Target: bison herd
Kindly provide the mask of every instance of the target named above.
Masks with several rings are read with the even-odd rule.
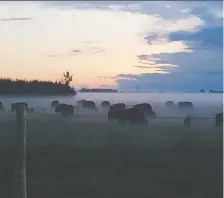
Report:
[[[129,108],[128,109],[124,103],[120,103],[112,104],[108,101],[101,101],[101,108],[108,111],[108,123],[112,123],[114,119],[115,120],[122,124],[129,122],[132,124],[148,124],[148,119],[157,117],[151,105],[147,103],[136,104]],[[57,100],[51,101],[50,108],[54,109],[55,113],[66,117],[74,114],[74,109],[85,109],[97,111],[97,107],[94,101],[82,100],[77,101],[77,105],[75,106],[69,104],[61,103]],[[168,108],[174,108],[181,109],[188,108],[193,109],[194,105],[190,102],[186,101],[178,102],[176,106],[173,101],[167,101],[164,105]],[[33,112],[36,110],[33,108],[29,108],[27,103],[23,102],[18,103],[11,103],[11,111],[14,112],[18,104],[23,104],[25,107],[27,112]],[[222,126],[223,122],[223,113],[217,113],[215,117],[215,126]],[[190,126],[190,118],[186,117],[184,121],[184,125]],[[2,102],[0,100],[0,111],[3,111],[4,109]]]

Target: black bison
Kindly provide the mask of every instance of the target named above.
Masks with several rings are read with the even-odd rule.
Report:
[[[96,110],[96,105],[94,101],[86,101],[82,103],[82,108],[88,109],[92,109]]]
[[[124,110],[126,107],[127,106],[123,103],[116,103],[118,104],[114,104],[110,106],[109,110]]]
[[[29,110],[28,105],[26,102],[19,102],[17,103],[12,103],[11,106],[11,111],[14,112],[15,111],[17,106],[20,105],[24,105],[26,109],[27,112]]]
[[[108,101],[105,101],[101,102],[101,107],[104,108],[109,108],[110,106],[110,102]]]
[[[125,117],[124,110],[126,109],[112,109],[110,108],[108,112],[108,122],[112,122],[113,120],[117,120],[118,122],[122,124],[125,123]]]
[[[74,111],[74,107],[72,105],[64,104],[63,103],[58,105],[55,107],[55,113],[60,114],[63,116],[66,116],[73,115]]]
[[[130,108],[126,109],[109,109],[108,114],[108,122],[110,122],[115,119],[121,124],[125,124],[126,121],[128,121],[132,124],[148,124],[148,122],[145,118],[143,113],[142,113],[140,109],[136,108]]]
[[[0,100],[0,111],[4,110],[4,108],[2,102]]]
[[[223,113],[217,113],[215,117],[215,125],[218,126],[222,126],[223,124]]]
[[[51,102],[51,108],[55,108],[56,106],[60,104],[58,100],[55,100]]]
[[[80,100],[76,102],[78,103],[77,104],[80,106],[82,106],[84,102],[85,104],[86,100]]]
[[[191,109],[194,108],[193,103],[188,101],[184,101],[182,102],[178,102],[177,107],[178,108],[187,108]]]
[[[150,104],[146,103],[140,103],[142,104],[137,104],[132,107],[135,108],[136,108],[140,110],[145,116],[150,117],[156,117],[156,115],[152,108]]]
[[[168,107],[176,107],[173,101],[168,101],[164,104]]]

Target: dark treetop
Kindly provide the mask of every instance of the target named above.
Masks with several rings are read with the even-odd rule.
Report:
[[[0,78],[0,95],[76,95],[76,91],[67,84],[64,84],[60,82],[43,81],[33,80],[29,81],[25,80],[13,80],[9,78]]]

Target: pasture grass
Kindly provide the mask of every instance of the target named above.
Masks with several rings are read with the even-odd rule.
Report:
[[[222,131],[219,129],[188,129],[181,126],[152,125],[146,126],[136,126],[126,125],[122,126],[115,124],[83,123],[73,123],[65,120],[53,119],[48,121],[34,120],[27,120],[27,184],[28,198],[50,197],[57,198],[68,198],[72,197],[85,198],[147,198],[151,197],[156,198],[170,197],[175,198],[222,198]],[[14,152],[13,141],[16,125],[15,121],[5,121],[0,123],[0,197],[12,197]]]

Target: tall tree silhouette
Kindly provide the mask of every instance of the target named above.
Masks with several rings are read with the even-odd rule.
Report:
[[[63,75],[64,79],[63,80],[66,85],[69,85],[72,80],[73,75],[71,75],[67,70]]]

